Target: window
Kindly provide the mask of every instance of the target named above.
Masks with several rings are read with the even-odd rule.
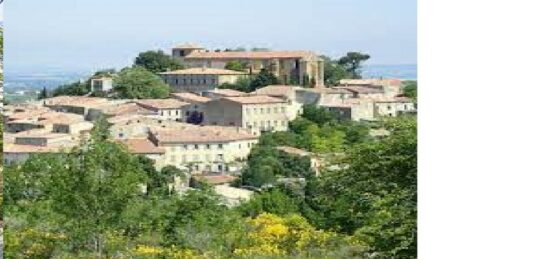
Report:
[[[246,113],[249,114],[250,114],[250,108],[246,108]]]
[[[264,109],[262,108],[260,108],[260,114],[263,114],[264,113]]]
[[[211,84],[216,84],[216,80],[215,79],[211,79]]]
[[[223,165],[219,164],[221,165],[218,165],[218,171],[223,171]]]
[[[119,138],[123,138],[124,134],[122,133],[120,133],[118,134]]]
[[[186,79],[183,79],[183,83],[184,85],[188,82],[187,81]]]
[[[391,110],[391,106],[389,104],[387,107],[387,110]]]
[[[210,144],[206,144],[205,147],[206,145],[206,149],[210,149]]]
[[[218,149],[223,149],[223,144],[218,144]]]
[[[274,122],[274,126],[278,126],[278,121],[276,119]]]
[[[199,149],[199,145],[195,144],[194,146],[197,151]]]
[[[272,111],[270,110],[272,109],[268,108],[266,109],[268,114]]]
[[[186,155],[182,155],[182,163],[183,163],[187,162],[187,158]]]
[[[177,78],[175,81],[176,86],[178,83],[179,83]]]
[[[186,151],[188,147],[187,145],[183,145],[183,147]]]
[[[287,107],[281,107],[281,112],[285,112],[286,108]]]
[[[278,113],[279,109],[278,111],[278,107],[275,107],[274,109],[274,113]]]
[[[176,115],[179,115],[179,110],[174,111],[176,112]]]
[[[180,50],[179,53],[180,56],[185,56],[185,51],[184,50]]]
[[[207,82],[207,80],[205,79],[203,79],[203,84],[206,84]]]
[[[223,161],[223,154],[218,154],[217,157],[218,161]]]
[[[189,110],[188,112],[187,110],[185,114],[187,115],[185,116],[187,116],[191,115],[190,114]]]

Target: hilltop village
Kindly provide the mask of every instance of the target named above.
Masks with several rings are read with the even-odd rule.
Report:
[[[8,165],[21,163],[34,154],[68,152],[88,138],[96,120],[105,119],[109,125],[109,138],[126,146],[131,153],[151,159],[158,170],[168,166],[173,166],[185,172],[189,177],[175,179],[173,188],[179,192],[192,187],[192,181],[201,181],[215,186],[215,191],[224,197],[230,206],[249,198],[253,190],[229,186],[247,166],[247,159],[251,151],[259,142],[261,135],[267,132],[286,132],[289,128],[289,124],[301,115],[306,107],[316,107],[330,112],[342,120],[355,121],[377,121],[386,117],[394,117],[416,113],[416,101],[403,96],[403,82],[398,79],[342,79],[329,86],[325,85],[324,59],[312,51],[210,51],[194,44],[183,44],[173,48],[171,55],[183,67],[168,71],[156,71],[157,76],[170,87],[169,98],[114,98],[116,87],[117,74],[103,73],[89,79],[89,94],[46,97],[38,101],[4,106],[5,133],[4,138],[4,163]],[[249,92],[224,87],[261,74],[268,74],[277,78],[277,84],[263,85]],[[280,145],[278,149],[291,155],[310,157],[312,170],[319,172],[323,165],[323,158],[294,147]],[[239,69],[228,69],[236,64]]]

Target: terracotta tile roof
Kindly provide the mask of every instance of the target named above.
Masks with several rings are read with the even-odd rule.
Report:
[[[186,102],[193,103],[205,103],[211,100],[210,98],[201,96],[193,93],[182,92],[184,93],[172,93],[171,96],[175,98]]]
[[[48,98],[43,100],[45,105],[49,106],[60,105],[66,106],[87,107],[97,107],[105,105],[110,101],[105,98],[94,97],[80,96],[58,96],[56,97]]]
[[[223,99],[242,104],[258,104],[279,103],[286,103],[286,101],[282,99],[265,95],[252,95],[248,96],[230,97],[225,97],[221,99]]]
[[[229,175],[197,175],[199,176],[194,176],[197,180],[206,182],[207,183],[214,185],[224,184],[233,182],[237,177]]]
[[[339,83],[342,85],[373,85],[392,86],[399,86],[402,84],[402,80],[398,79],[387,79],[371,78],[369,79],[341,79]]]
[[[379,88],[370,87],[360,86],[338,86],[336,87],[332,87],[335,89],[343,89],[359,94],[380,94],[384,93],[384,90]]]
[[[202,68],[191,68],[178,70],[159,73],[159,74],[164,75],[246,75],[247,73],[239,71],[225,69],[209,68],[204,68],[200,67]]]
[[[187,105],[189,105],[190,104],[176,99],[169,98],[167,99],[146,99],[136,100],[135,102],[143,107],[147,108],[160,109],[177,109]]]
[[[166,152],[163,148],[155,146],[150,140],[143,138],[145,139],[133,139],[119,140],[119,142],[127,146],[131,153],[136,154],[163,154]]]
[[[274,59],[278,58],[282,59],[289,58],[294,58],[298,59],[303,58],[313,58],[317,56],[314,52],[308,51],[242,51],[230,51],[226,52],[194,52],[188,55],[185,59]]]
[[[145,115],[152,114],[154,113],[140,106],[136,103],[123,103],[121,104],[116,104],[104,107],[101,109],[103,114],[107,116],[117,116],[129,114],[141,114]]]
[[[213,126],[198,126],[190,125],[186,127],[177,129],[152,127],[151,130],[152,137],[161,144],[166,143],[221,143],[242,140],[251,140],[258,139],[258,136],[253,135],[245,129],[235,127]]]
[[[247,93],[231,89],[212,89],[214,90],[209,90],[206,92],[211,93],[227,97],[234,97],[247,95]]]
[[[270,85],[260,88],[253,92],[255,94],[263,95],[276,96],[281,96],[288,97],[294,93],[297,89],[301,89],[302,88],[298,86],[284,85]]]
[[[12,119],[15,118],[11,116],[7,124],[16,124],[21,123],[38,125],[61,124],[68,124],[80,122],[85,121],[84,117],[76,114],[57,112],[49,110],[51,111],[34,114],[32,113],[18,114],[17,119]]]
[[[16,138],[44,138],[49,139],[62,138],[66,138],[71,137],[71,135],[64,133],[59,133],[51,132],[47,130],[43,129],[32,129],[34,130],[23,131],[12,135]]]
[[[3,148],[5,153],[60,153],[69,152],[70,150],[73,146],[36,146],[32,145],[10,144],[5,144]]]
[[[301,91],[312,92],[322,94],[350,94],[353,92],[349,92],[351,91],[345,89],[331,88],[302,88],[297,91]]]

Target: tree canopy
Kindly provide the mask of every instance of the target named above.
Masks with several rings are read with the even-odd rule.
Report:
[[[139,53],[134,62],[134,66],[140,66],[148,70],[153,73],[164,72],[174,70],[181,69],[184,67],[179,62],[170,56],[166,54],[160,50],[150,50],[143,52]]]
[[[370,55],[359,52],[348,52],[345,56],[340,58],[338,62],[340,65],[344,66],[344,67],[349,74],[353,77],[351,78],[357,79],[361,78],[361,63],[369,59]]]
[[[114,88],[116,92],[116,97],[121,98],[137,99],[156,98],[164,98],[168,97],[170,90],[169,86],[164,83],[162,79],[153,73],[142,67],[137,66],[137,67],[126,68],[122,70],[114,80]]]

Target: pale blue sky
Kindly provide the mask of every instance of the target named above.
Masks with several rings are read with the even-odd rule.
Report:
[[[40,1],[34,0],[15,0],[4,3],[5,59],[6,70],[54,68],[73,70],[78,69],[94,69],[129,65],[138,52],[150,49],[162,49],[166,51],[174,44],[184,42],[197,42],[208,48],[245,47],[265,47],[282,50],[311,50],[333,57],[341,56],[347,51],[359,51],[371,54],[370,64],[416,64],[416,0],[280,0],[274,1],[243,0],[235,1],[209,0],[192,1],[182,0],[96,0],[91,1],[73,0]]]

